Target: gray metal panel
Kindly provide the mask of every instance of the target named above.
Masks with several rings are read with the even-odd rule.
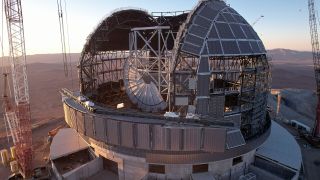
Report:
[[[189,78],[188,88],[191,90],[195,90],[196,88],[197,81],[196,78]]]
[[[238,42],[241,52],[242,53],[246,53],[244,54],[248,53],[252,53],[253,51],[251,48],[250,43],[247,41],[240,41]]]
[[[209,29],[211,25],[211,21],[208,20],[198,15],[199,16],[197,16],[193,19],[193,23],[198,25],[208,30]]]
[[[219,11],[213,9],[208,6],[205,6],[199,14],[202,16],[207,18],[208,19],[213,19],[217,16]]]
[[[247,23],[243,17],[239,15],[234,15],[233,17],[238,21],[236,22],[243,24],[247,24]]]
[[[85,127],[84,114],[81,112],[77,111],[76,115],[77,117],[77,124],[78,132],[81,134],[85,134]]]
[[[167,140],[167,133],[165,128],[159,125],[155,125],[154,127],[153,125],[153,149],[156,150],[167,150],[167,145],[168,147]]]
[[[198,75],[197,90],[197,96],[209,96],[209,89],[210,75]]]
[[[218,120],[222,120],[224,116],[225,99],[225,96],[220,96],[214,95],[216,96],[210,96],[209,107],[209,118],[215,121]]]
[[[192,26],[190,27],[188,32],[197,36],[202,37],[200,38],[205,38],[207,34],[208,30],[200,26],[196,25],[192,24],[194,25],[190,25]]]
[[[133,140],[134,137],[133,132],[133,123],[123,122],[121,122],[121,145],[125,147],[133,148],[134,147]]]
[[[255,35],[252,33],[251,27],[250,27],[247,25],[243,25],[241,26],[247,37],[247,39],[256,39]]]
[[[221,11],[224,7],[225,9],[226,5],[225,2],[219,1],[211,1],[211,3],[208,3],[207,6],[208,6],[214,10],[219,11]]]
[[[233,34],[232,33],[231,29],[227,23],[217,23],[215,24],[219,33],[221,39],[233,39],[235,38]]]
[[[208,152],[223,152],[225,151],[226,139],[226,129],[220,128],[205,128],[204,131],[204,150]]]
[[[175,105],[178,106],[185,106],[189,105],[189,97],[185,96],[187,97],[175,97]]]
[[[197,128],[193,127],[195,128],[188,128],[184,129],[184,146],[183,150],[186,151],[195,151],[200,150],[201,140],[201,128]]]
[[[180,151],[180,147],[182,146],[181,141],[182,143],[182,130],[178,128],[170,128],[170,136],[171,138],[170,142],[171,146],[170,144],[170,149],[173,151]]]
[[[86,114],[85,115],[85,135],[89,137],[94,138],[94,116]]]
[[[223,15],[222,17],[222,14],[219,14],[217,20],[217,21],[222,22],[226,22],[226,20]]]
[[[265,47],[261,41],[258,41],[258,44],[262,53],[263,51],[265,54],[266,50]]]
[[[258,42],[252,41],[251,40],[250,44],[254,53],[261,53],[260,49],[257,43]]]
[[[241,123],[241,114],[234,114],[236,115],[225,116],[224,119],[225,121],[232,122],[234,123],[235,127],[240,127]]]
[[[238,15],[238,12],[233,9],[234,8],[229,7],[228,10],[232,13]]]
[[[111,144],[115,145],[119,145],[119,134],[118,123],[120,122],[112,120],[108,120],[107,123],[107,129],[108,143]]]
[[[201,51],[201,47],[187,43],[184,43],[182,47],[182,51],[184,51],[184,52],[196,55],[199,55]]]
[[[106,120],[100,117],[96,117],[94,120],[96,121],[94,121],[95,125],[95,130],[96,138],[101,141],[105,141],[106,139],[106,134],[105,129],[106,131],[105,124]]]
[[[219,39],[218,41],[208,41],[208,44],[209,54],[213,55],[218,54],[223,54],[223,53]]]
[[[199,65],[198,69],[198,73],[209,73],[210,71],[209,66],[209,62],[208,57],[202,57],[201,56]],[[200,87],[202,86],[198,86],[198,88]]]
[[[205,40],[191,34],[187,34],[185,38],[185,41],[191,44],[193,44],[199,46],[203,46],[204,41]]]
[[[239,49],[236,41],[222,41],[221,44],[222,42],[222,46],[224,50],[224,54],[240,54],[240,50]]]
[[[236,19],[234,19],[232,15],[229,13],[223,13],[223,15],[227,21],[227,22],[231,23],[229,22],[233,23],[231,22],[237,22]]]
[[[245,39],[246,37],[241,27],[239,26],[241,25],[235,24],[230,24],[230,26],[233,32],[237,39]]]
[[[150,149],[150,136],[149,125],[147,124],[137,124],[137,148],[140,149]]]
[[[238,147],[246,144],[242,134],[240,130],[239,129],[237,130],[228,131],[227,134],[227,148],[230,149]]]
[[[219,38],[218,33],[215,27],[215,24],[214,24],[210,32],[208,37],[211,38],[218,39]]]
[[[70,108],[70,124],[72,125],[70,125],[73,129],[77,129],[76,114],[77,111],[74,109]]]
[[[197,99],[196,110],[197,114],[206,115],[208,115],[208,109],[209,111],[208,106],[208,100],[210,99]]]

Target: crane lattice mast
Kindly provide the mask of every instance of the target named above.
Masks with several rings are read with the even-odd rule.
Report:
[[[23,16],[22,11],[21,0],[4,0],[6,18],[10,53],[11,72],[12,76],[14,93],[15,105],[13,110],[7,107],[5,113],[10,129],[12,135],[14,139],[14,144],[16,148],[17,159],[21,173],[26,177],[30,177],[32,172],[32,140],[31,125],[30,108],[29,95],[27,75],[26,62],[25,42],[24,33]]]
[[[311,40],[313,57],[315,75],[316,83],[316,90],[318,98],[318,102],[316,118],[315,124],[313,132],[313,136],[318,137],[320,137],[320,57],[319,42],[318,31],[317,26],[318,28],[317,22],[318,24],[317,17],[317,12],[315,8],[315,1],[313,0],[308,0],[309,14],[310,32],[311,36]]]

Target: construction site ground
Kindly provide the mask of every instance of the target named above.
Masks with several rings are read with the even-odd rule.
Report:
[[[33,125],[33,143],[34,157],[33,166],[34,168],[43,166],[47,165],[48,161],[48,158],[50,150],[50,145],[47,140],[48,138],[48,132],[53,129],[54,129],[59,126],[64,125],[65,125],[65,122],[63,118],[58,118],[60,119],[53,119],[46,122],[42,122],[41,124],[37,124]],[[7,178],[11,173],[9,167],[4,167],[1,163],[0,168],[0,180],[3,180]],[[8,146],[7,138],[3,137],[1,138],[0,139],[0,149],[4,149],[5,148],[10,149],[8,148],[12,146],[11,142]]]

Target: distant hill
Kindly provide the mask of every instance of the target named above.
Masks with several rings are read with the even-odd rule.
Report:
[[[274,49],[268,50],[268,54],[272,59],[274,61],[282,60],[295,61],[308,61],[308,62],[312,61],[312,52],[306,51],[298,51],[287,49],[282,49],[278,48],[280,49]]]
[[[34,55],[27,55],[27,62],[28,64],[37,63],[46,63],[63,64],[62,58],[62,54],[36,54]],[[73,62],[78,62],[80,57],[80,53],[71,53],[70,55],[72,63]],[[7,60],[9,58],[7,57],[3,57]],[[2,60],[0,57],[0,61]],[[69,54],[68,57],[69,59]]]

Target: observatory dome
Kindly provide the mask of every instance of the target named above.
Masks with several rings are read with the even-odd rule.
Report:
[[[82,52],[79,65],[80,93],[62,89],[65,117],[68,125],[87,138],[96,153],[103,158],[104,165],[111,169],[122,179],[189,179],[203,173],[212,179],[237,179],[246,172],[256,158],[255,152],[266,140],[270,133],[271,119],[267,110],[267,97],[269,90],[270,72],[265,47],[256,32],[240,14],[220,0],[200,0],[192,11],[160,12],[149,13],[144,10],[132,8],[116,10],[101,21],[96,28],[89,36]]]
[[[267,94],[269,90],[269,67],[265,47],[257,34],[248,22],[238,13],[222,1],[213,0],[199,1],[198,5],[191,11],[187,11],[172,13],[150,14],[142,9],[122,9],[114,12],[103,20],[101,22],[89,37],[83,49],[79,65],[80,89],[81,93],[99,104],[104,104],[105,108],[115,109],[119,103],[124,104],[124,110],[142,113],[152,112],[156,115],[163,115],[166,111],[175,112],[182,118],[190,117],[208,122],[221,122],[232,123],[241,128],[245,137],[254,136],[262,130],[266,124],[267,108]]]

